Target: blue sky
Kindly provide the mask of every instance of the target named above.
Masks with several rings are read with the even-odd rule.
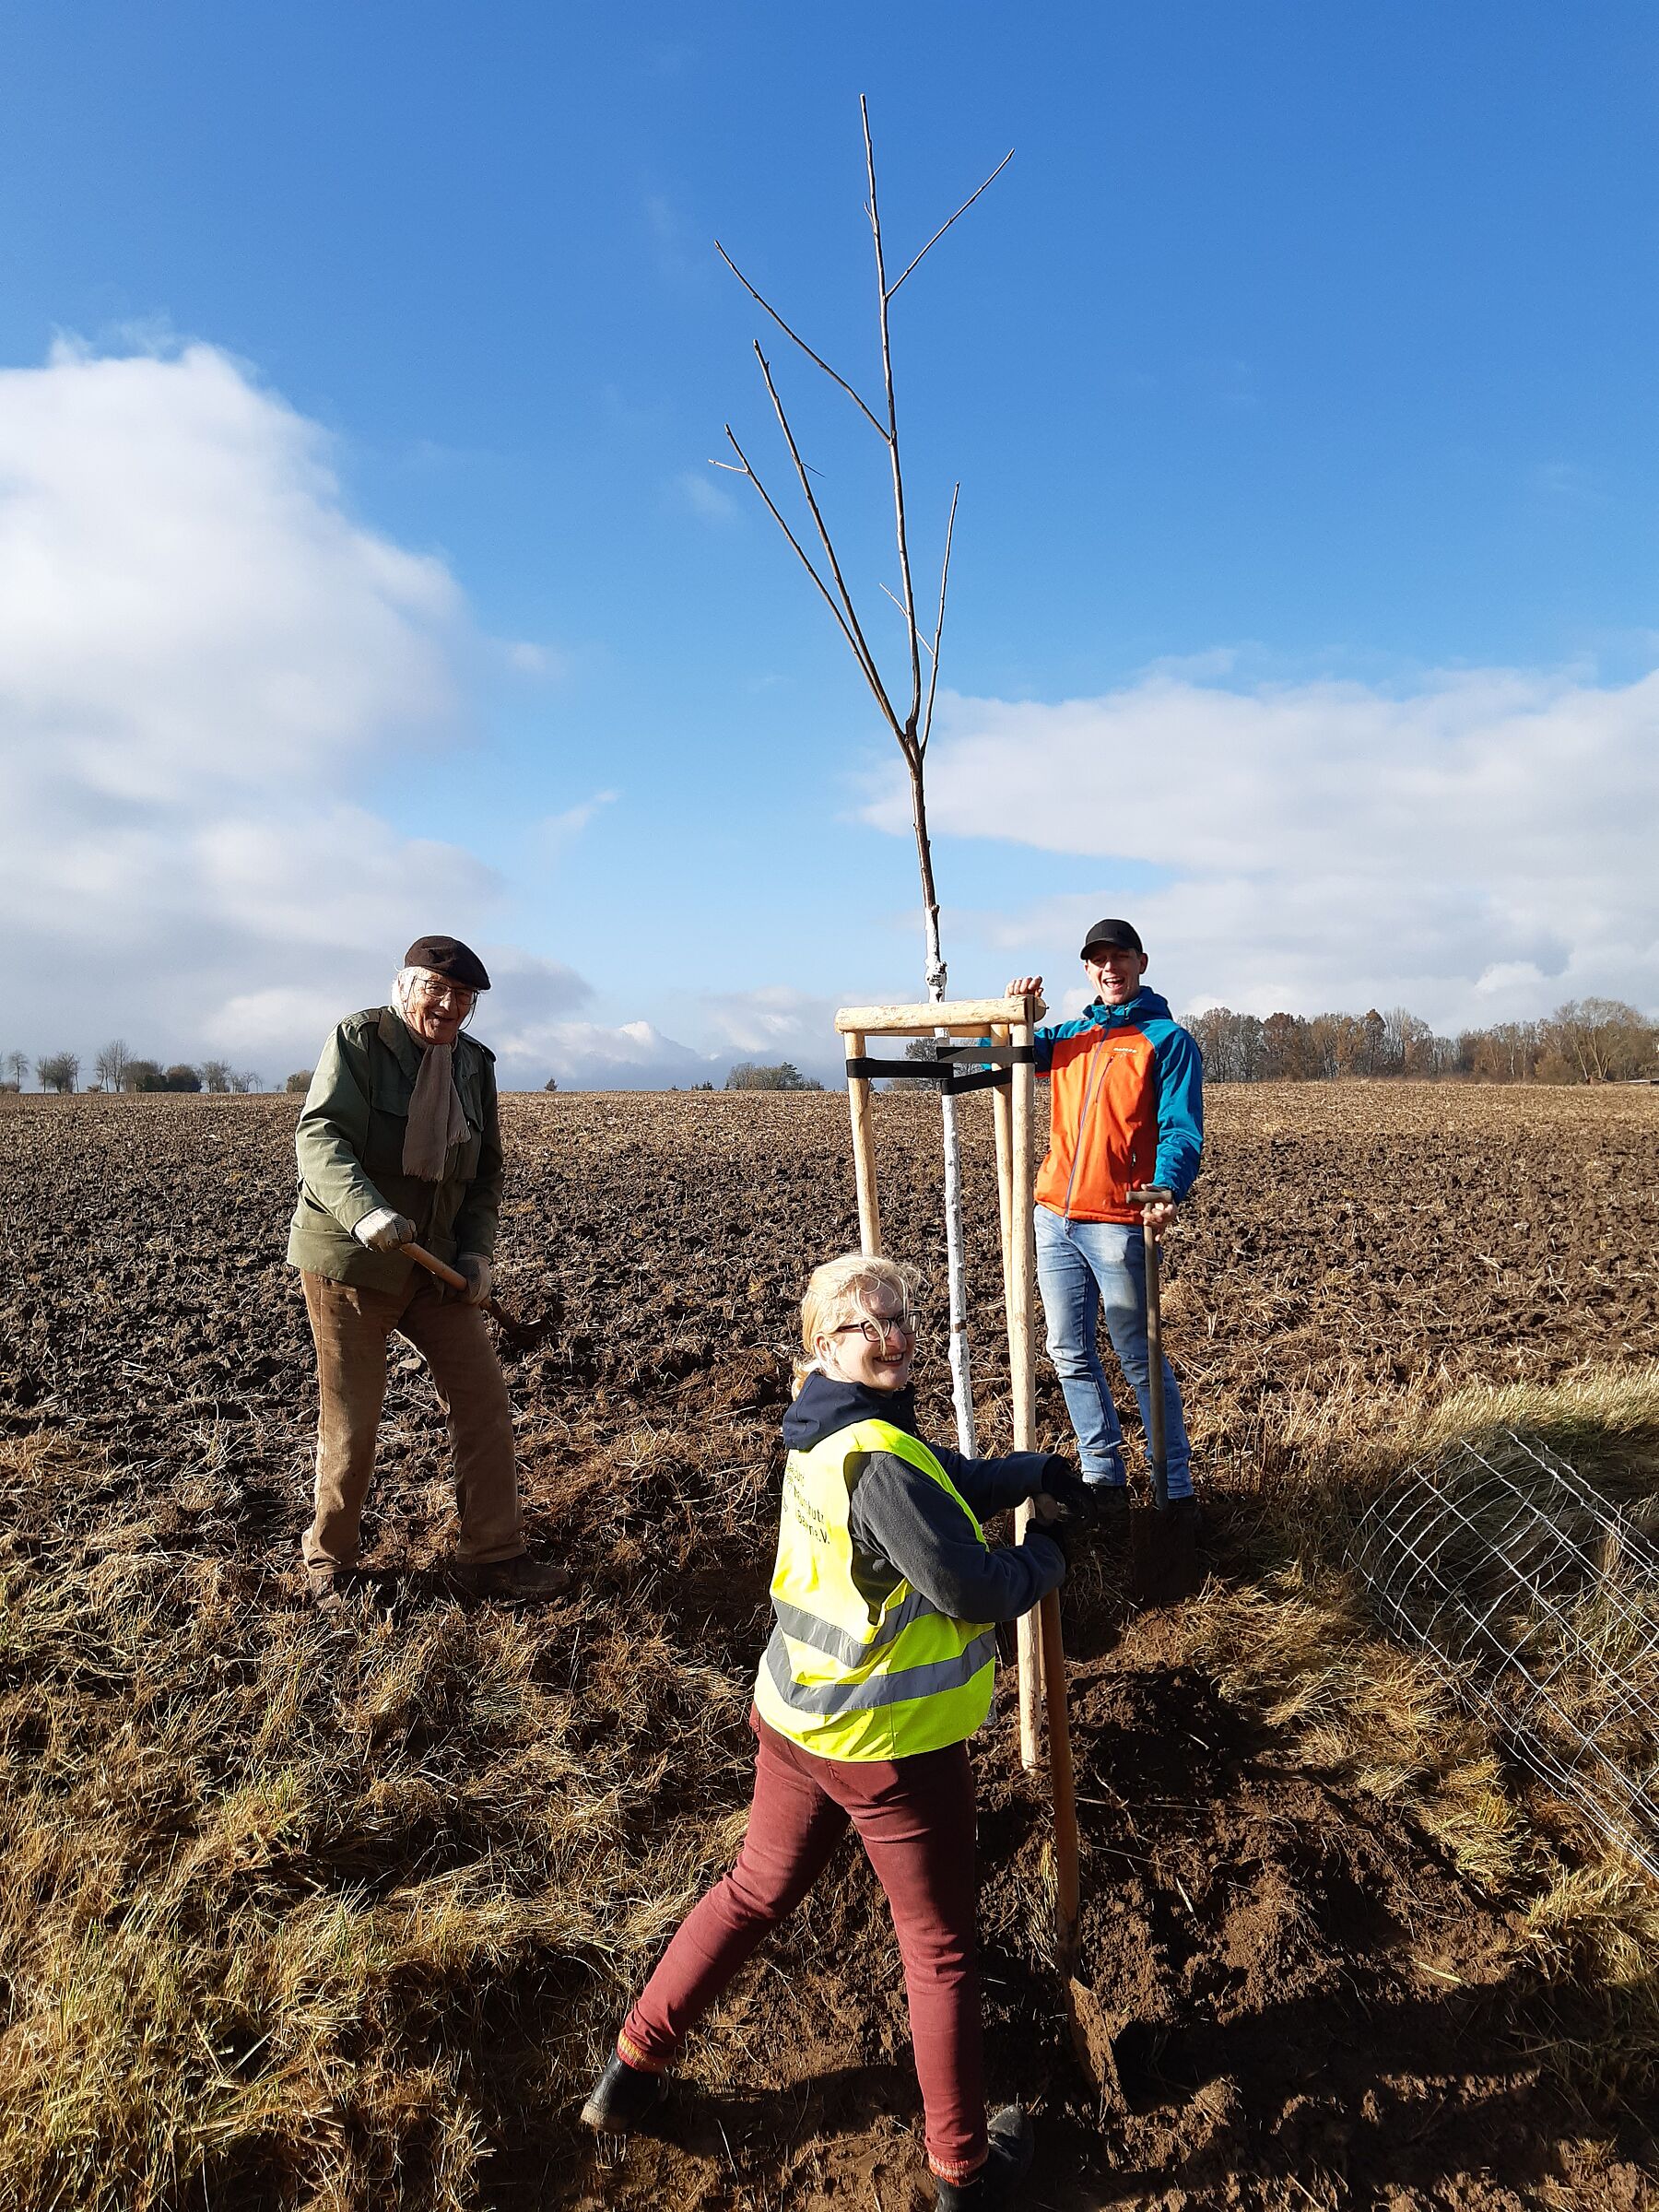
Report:
[[[913,862],[889,791],[896,762],[843,647],[747,485],[708,468],[728,420],[781,495],[787,472],[749,348],[763,319],[714,256],[713,239],[872,396],[877,386],[857,96],[870,97],[890,255],[901,262],[1011,146],[1016,159],[894,303],[918,565],[931,581],[952,480],[963,481],[933,781],[952,989],[975,994],[1029,962],[1071,989],[1079,921],[1128,909],[1176,1006],[1408,1004],[1446,1028],[1606,990],[1659,1006],[1659,955],[1639,821],[1651,821],[1658,658],[1658,23],[1649,6],[364,6],[13,8],[0,54],[0,734],[14,787],[6,876],[40,987],[0,1043],[227,1051],[274,1074],[344,1005],[378,996],[406,936],[448,924],[500,951],[508,982],[490,1007],[512,1080],[675,1080],[747,1054],[831,1062],[825,1014],[839,999],[921,994]],[[773,332],[765,340],[872,623],[893,570],[881,452],[848,406]]]

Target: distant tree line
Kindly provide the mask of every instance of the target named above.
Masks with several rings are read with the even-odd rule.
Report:
[[[756,1090],[801,1092],[824,1090],[822,1082],[803,1074],[794,1064],[787,1061],[774,1065],[763,1065],[749,1062],[736,1063],[728,1072],[724,1088],[730,1091]]]
[[[225,1061],[212,1060],[197,1065],[178,1063],[166,1066],[152,1059],[133,1055],[124,1041],[116,1038],[96,1054],[88,1090],[114,1092],[182,1092],[252,1093],[264,1088],[257,1071],[234,1069]],[[41,1055],[32,1067],[41,1089],[63,1093],[74,1092],[80,1085],[82,1063],[78,1053],[66,1050]],[[0,1088],[19,1091],[27,1080],[31,1064],[27,1054],[15,1051],[0,1053]]]
[[[1443,1036],[1404,1006],[1363,1014],[1328,1013],[1308,1018],[1277,1012],[1264,1018],[1218,1006],[1183,1018],[1204,1054],[1206,1078],[1213,1082],[1267,1080],[1327,1080],[1355,1077],[1569,1084],[1636,1079],[1659,1074],[1659,1025],[1625,1002],[1604,998],[1568,1001],[1546,1018]]]

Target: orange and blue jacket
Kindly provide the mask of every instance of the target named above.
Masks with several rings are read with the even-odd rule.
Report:
[[[1051,1081],[1051,1140],[1035,1188],[1036,1202],[1071,1219],[1138,1222],[1141,1211],[1127,1201],[1130,1189],[1159,1185],[1183,1199],[1198,1175],[1203,1136],[1202,1056],[1193,1037],[1174,1021],[1163,997],[1144,989],[1122,1006],[1107,1007],[1098,999],[1076,1019],[1041,1026],[1035,1031],[1035,1071]]]

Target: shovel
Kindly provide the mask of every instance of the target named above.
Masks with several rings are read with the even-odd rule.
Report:
[[[1078,1971],[1079,1856],[1074,1769],[1069,1730],[1065,1667],[1057,1591],[1041,1599],[1039,1614],[1055,1843],[1057,1963],[1064,1986],[1068,2030],[1077,2062],[1104,2100],[1123,2101],[1113,2044],[1117,2025]]]
[[[1149,1410],[1148,1446],[1155,1516],[1149,1529],[1138,1528],[1135,1547],[1136,1589],[1144,1603],[1171,1603],[1189,1594],[1196,1582],[1196,1549],[1192,1522],[1183,1517],[1172,1521],[1168,1514],[1167,1430],[1161,1311],[1161,1260],[1159,1238],[1152,1230],[1143,1230]],[[1143,1207],[1171,1196],[1168,1190],[1153,1187],[1128,1191],[1128,1201]]]
[[[483,1307],[500,1329],[505,1347],[514,1353],[525,1353],[536,1347],[556,1324],[553,1321],[521,1322],[513,1318],[491,1297],[483,1301]],[[469,1286],[465,1276],[418,1244],[410,1241],[400,1248],[402,1253],[454,1290],[467,1291]]]

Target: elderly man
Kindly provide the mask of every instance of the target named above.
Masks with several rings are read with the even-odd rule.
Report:
[[[1036,1266],[1048,1329],[1047,1347],[1061,1382],[1086,1481],[1101,1487],[1101,1503],[1122,1526],[1128,1503],[1121,1430],[1098,1348],[1098,1320],[1103,1305],[1110,1339],[1150,1433],[1151,1400],[1146,1312],[1144,1231],[1161,1238],[1197,1176],[1202,1147],[1202,1057],[1193,1037],[1174,1021],[1166,1000],[1142,985],[1148,961],[1137,932],[1124,920],[1108,918],[1088,930],[1080,955],[1095,996],[1077,1018],[1036,1029],[1036,1073],[1051,1080],[1051,1143],[1036,1183]],[[1179,1383],[1166,1360],[1163,1374],[1169,1505],[1181,1517],[1194,1516],[1188,1441]],[[1008,995],[1041,994],[1041,976],[1010,981]],[[1153,1201],[1136,1204],[1130,1193],[1155,1190]]]
[[[432,935],[410,946],[388,1005],[354,1014],[337,1026],[322,1053],[296,1132],[300,1188],[287,1256],[300,1272],[319,1365],[320,1400],[314,1516],[301,1548],[311,1593],[324,1606],[339,1604],[338,1578],[358,1562],[360,1522],[386,1388],[388,1338],[396,1330],[424,1353],[450,1424],[461,1527],[453,1579],[473,1594],[539,1595],[563,1588],[569,1575],[525,1556],[508,1392],[479,1308],[488,1296],[503,1171],[492,1053],[461,1030],[489,978],[477,956],[455,938]],[[465,1295],[446,1289],[402,1250],[413,1241],[451,1264],[467,1279]]]

